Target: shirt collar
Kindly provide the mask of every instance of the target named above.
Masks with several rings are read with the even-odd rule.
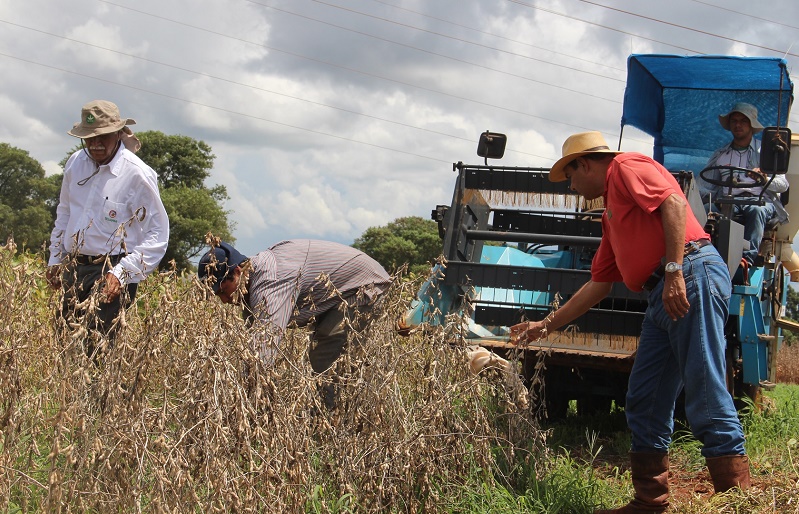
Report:
[[[756,141],[754,137],[752,137],[748,146],[748,147],[741,149],[739,149],[733,146],[733,142],[731,141],[727,147],[731,150],[740,152],[748,150],[755,150],[757,149],[756,145]]]

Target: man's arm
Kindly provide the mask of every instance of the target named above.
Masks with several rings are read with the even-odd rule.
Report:
[[[659,207],[664,232],[665,246],[666,251],[665,256],[666,262],[675,262],[682,264],[684,255],[686,216],[686,201],[679,195],[673,192]],[[685,315],[689,309],[690,305],[687,299],[685,283],[682,270],[665,274],[664,287],[662,297],[666,313],[674,320]]]
[[[108,273],[113,274],[119,285],[125,285],[130,282],[139,282],[154,271],[165,254],[167,249],[170,231],[169,226],[169,220],[156,185],[144,178],[137,183],[138,194],[132,206],[135,210],[134,217],[130,222],[137,225],[141,233],[141,239],[135,247],[127,246],[127,255],[120,260]],[[108,284],[115,282],[108,276]]]
[[[534,341],[538,339],[548,330],[555,330],[569,323],[586,312],[609,294],[613,284],[612,282],[595,282],[591,280],[581,287],[562,307],[558,309],[547,319],[535,322],[523,322],[511,327],[511,343],[518,344],[527,341]]]
[[[55,290],[61,288],[61,263],[64,256],[64,244],[65,234],[69,223],[70,213],[69,182],[71,175],[69,167],[75,157],[70,157],[66,165],[59,194],[59,202],[56,209],[56,217],[53,230],[51,232],[49,248],[50,252],[46,274],[46,279],[51,288]]]
[[[245,308],[252,313],[252,345],[265,366],[271,367],[279,354],[283,337],[294,313],[298,296],[291,289],[284,287],[270,287],[265,284],[247,280],[250,288],[249,293],[249,302]]]
[[[769,183],[768,182],[771,177],[763,173],[759,168],[756,168],[751,171],[751,174],[759,175],[763,177],[764,183],[768,183],[767,190],[772,192],[778,195],[788,190],[789,184],[785,174],[778,174],[774,175],[774,179]]]

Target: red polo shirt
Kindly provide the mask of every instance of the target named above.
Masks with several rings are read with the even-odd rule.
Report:
[[[592,280],[598,282],[614,282],[623,281],[628,288],[640,292],[645,281],[660,264],[665,252],[664,232],[659,207],[666,198],[675,193],[685,199],[682,189],[669,171],[651,158],[639,153],[629,152],[615,156],[608,169],[604,197],[605,211],[602,217],[603,234],[601,243],[592,263]],[[686,219],[685,242],[709,237],[691,211],[686,201]]]

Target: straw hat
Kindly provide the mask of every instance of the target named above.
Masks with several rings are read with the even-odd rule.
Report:
[[[756,107],[748,103],[740,102],[735,104],[731,110],[725,115],[719,115],[719,121],[722,127],[726,130],[730,131],[729,118],[732,113],[737,112],[746,116],[750,121],[754,134],[762,131],[764,127],[760,123],[757,118],[758,112]]]
[[[81,120],[75,124],[68,134],[78,138],[85,139],[122,130],[125,126],[135,124],[135,120],[128,118],[122,119],[118,108],[114,103],[104,100],[94,100],[82,106],[81,116]]]
[[[563,170],[566,165],[576,158],[589,154],[596,153],[601,153],[618,154],[623,152],[610,150],[606,142],[600,132],[596,131],[578,133],[571,136],[563,143],[562,152],[563,157],[556,162],[551,168],[549,174],[549,180],[553,182],[565,181],[566,177]]]

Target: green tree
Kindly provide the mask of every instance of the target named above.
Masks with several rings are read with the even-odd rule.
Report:
[[[222,207],[228,198],[226,188],[222,185],[207,187],[204,182],[209,178],[215,157],[210,146],[203,142],[183,135],[167,135],[159,131],[144,131],[135,133],[143,145],[136,155],[156,171],[162,199],[170,221],[170,235],[168,247],[160,266],[165,267],[174,261],[178,270],[187,270],[191,268],[191,260],[199,255],[205,248],[204,236],[209,232],[231,243],[235,242],[232,232],[235,224],[228,219],[229,212]],[[82,147],[78,143],[61,162],[63,168],[69,156]]]
[[[795,289],[789,285],[787,293],[786,310],[785,317],[786,317],[794,321],[799,321],[799,292]]]
[[[209,231],[228,242],[235,242],[232,233],[234,224],[228,219],[229,211],[224,210],[223,205],[228,198],[226,189],[222,184],[208,188],[204,183],[209,176],[215,157],[210,146],[204,142],[180,135],[167,135],[159,131],[144,131],[136,134],[143,145],[137,155],[156,171],[161,189],[161,196],[170,221],[170,239],[166,254],[162,262],[162,267],[174,260],[178,269],[183,270],[191,268],[190,260],[200,255],[205,248],[204,237]]]
[[[48,182],[47,189],[50,197],[45,202],[49,209],[51,216],[51,225],[54,225],[57,209],[60,199],[60,192],[63,179],[63,173],[60,173],[48,176],[44,179]],[[49,233],[48,238],[47,244],[49,244]],[[63,168],[63,163],[61,167]]]
[[[166,135],[159,131],[147,131],[136,134],[143,145],[137,155],[158,173],[159,183],[164,189],[181,186],[201,190],[205,189],[205,180],[209,177],[215,157],[209,145],[202,141],[195,140],[187,136],[177,135]]]
[[[799,322],[799,292],[788,284],[788,286],[785,317],[793,321]],[[786,343],[791,344],[795,343],[799,339],[799,335],[789,330],[783,330],[784,339]]]
[[[45,176],[45,171],[39,162],[30,156],[28,152],[0,142],[0,238],[4,243],[10,235],[21,248],[39,249],[48,241],[53,221],[52,209],[54,209],[53,198],[57,198],[57,193],[54,189],[54,182]]]
[[[436,222],[415,216],[399,218],[382,227],[371,227],[366,230],[361,237],[356,239],[352,246],[369,255],[380,263],[383,267],[392,272],[404,264],[408,264],[409,270],[415,273],[427,273],[434,260],[442,253],[442,243],[439,236]]]
[[[191,269],[190,259],[199,255],[205,248],[204,234],[210,232],[226,241],[234,241],[230,229],[230,223],[227,218],[228,212],[221,209],[221,204],[227,197],[224,187],[220,186],[211,189],[203,188],[193,188],[180,185],[162,189],[161,197],[170,220],[170,238],[167,252],[162,262],[162,266],[171,260],[175,261],[177,269],[186,270]]]

